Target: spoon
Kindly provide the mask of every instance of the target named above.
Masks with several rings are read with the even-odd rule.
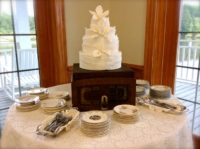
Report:
[[[72,120],[72,116],[68,117],[67,117],[60,123],[59,124],[55,130],[54,133],[57,133],[61,127],[65,125],[70,121]]]
[[[47,124],[47,128],[46,126],[44,130],[49,131],[49,130],[52,126],[56,125],[57,121],[58,121],[62,118],[60,117],[63,117],[61,113],[58,113],[55,117],[53,121],[48,125]]]

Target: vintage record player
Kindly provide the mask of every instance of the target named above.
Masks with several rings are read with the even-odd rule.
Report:
[[[82,111],[91,110],[102,110],[113,109],[114,106],[121,104],[128,104],[135,105],[136,79],[135,81],[134,75],[134,71],[128,67],[127,68],[124,64],[120,69],[112,70],[105,70],[101,71],[85,70],[80,68],[78,63],[77,63],[73,65],[72,80],[71,86],[72,88],[72,102],[74,107],[78,107],[78,109]]]

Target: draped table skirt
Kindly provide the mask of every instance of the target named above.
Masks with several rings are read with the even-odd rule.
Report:
[[[104,148],[109,149],[125,148],[144,149],[185,149],[192,149],[193,145],[192,136],[188,119],[187,112],[179,115],[174,115],[166,113],[161,113],[154,111],[149,110],[147,107],[136,105],[140,110],[140,120],[133,124],[125,124],[117,122],[114,118],[111,119],[110,129],[107,135],[99,137],[89,137],[84,135],[81,131],[78,120],[67,133],[65,130],[55,137],[37,135],[35,132],[37,126],[45,119],[49,116],[43,112],[41,108],[34,111],[26,112],[18,112],[13,104],[10,108],[8,112],[3,130],[1,141],[1,148],[4,149],[66,149],[74,148],[75,149],[83,148],[100,149]],[[53,91],[68,91],[71,97],[71,84],[65,84],[61,85],[48,88],[50,92]],[[176,97],[172,96],[169,100],[176,103],[181,103]],[[112,110],[105,111],[110,115],[112,115]],[[69,106],[72,106],[71,99],[70,101],[68,101]]]

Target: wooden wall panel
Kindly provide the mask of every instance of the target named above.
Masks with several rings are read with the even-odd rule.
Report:
[[[162,82],[168,86],[173,86],[176,78],[175,79],[176,73],[176,60],[178,43],[179,29],[179,20],[180,10],[179,12],[180,6],[180,1],[176,2],[172,1],[174,0],[169,0],[168,2],[168,6],[166,20],[166,34],[165,39],[166,43],[164,47],[164,55],[163,64],[164,68],[163,69]]]
[[[180,0],[147,0],[147,8],[146,29],[145,44],[144,67],[144,79],[148,80],[152,86],[153,85],[160,84],[170,86],[173,92],[174,88],[175,78],[175,74],[176,54],[178,42],[179,18],[180,4]]]
[[[46,87],[57,85],[69,82],[69,79],[67,73],[67,59],[66,32],[65,19],[64,4],[64,0],[35,0],[35,9],[36,27],[38,46],[38,51],[40,67],[40,74],[41,86]]]

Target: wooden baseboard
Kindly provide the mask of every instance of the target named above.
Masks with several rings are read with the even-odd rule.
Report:
[[[144,66],[140,65],[130,64],[126,63],[122,63],[125,65],[133,70],[134,70],[134,74],[136,79],[143,79],[143,76]],[[73,66],[68,66],[67,70],[68,72],[69,83],[70,82],[71,82],[72,77],[71,79],[73,68]]]
[[[143,79],[143,76],[144,66],[140,65],[130,64],[126,63],[122,63],[125,65],[133,70],[134,70],[134,74],[136,79]]]

